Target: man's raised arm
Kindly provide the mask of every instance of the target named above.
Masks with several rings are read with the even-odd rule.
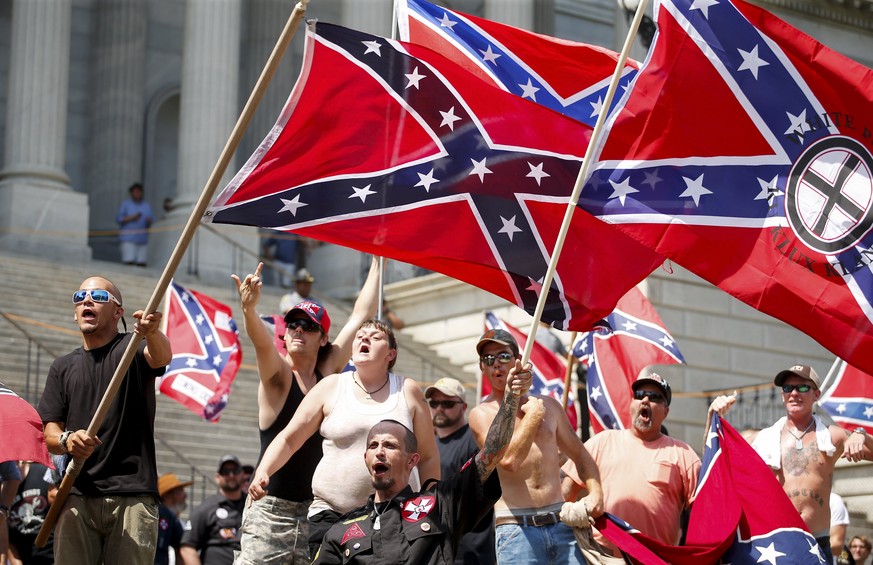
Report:
[[[506,450],[512,437],[515,425],[516,416],[521,395],[528,391],[532,382],[531,367],[530,363],[522,367],[520,360],[516,359],[515,366],[511,369],[507,379],[507,386],[504,393],[504,398],[491,424],[482,447],[475,459],[480,479],[483,483],[496,467]]]

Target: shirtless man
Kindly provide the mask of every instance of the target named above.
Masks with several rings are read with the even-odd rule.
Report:
[[[829,538],[830,518],[829,500],[834,466],[841,456],[851,461],[870,460],[873,453],[873,440],[860,428],[853,433],[834,425],[827,426],[813,413],[814,405],[821,395],[819,377],[813,368],[803,365],[796,365],[777,373],[773,383],[782,389],[782,398],[787,414],[772,426],[746,436],[754,448],[771,468],[805,523],[818,542],[824,557],[828,562],[832,561]],[[736,396],[720,396],[711,403],[709,415],[716,411],[723,416],[736,402]]]
[[[574,461],[590,494],[584,499],[589,515],[596,517],[602,513],[602,494],[597,467],[570,425],[563,409],[557,401],[549,397],[524,394],[520,400],[520,408],[513,436],[498,469],[503,495],[495,505],[496,549],[498,562],[503,564],[539,562],[546,554],[553,558],[552,563],[584,563],[583,558],[576,544],[573,528],[560,522],[559,516],[563,501],[561,488],[559,451]],[[480,339],[477,345],[481,369],[492,385],[492,393],[470,413],[469,422],[479,447],[483,446],[487,432],[502,403],[508,374],[520,357],[517,343],[509,333],[503,330],[488,330]]]

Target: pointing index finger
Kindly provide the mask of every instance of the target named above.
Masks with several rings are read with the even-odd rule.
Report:
[[[254,276],[258,277],[259,279],[261,276],[261,274],[264,264],[263,262],[259,262],[258,266],[255,271]]]

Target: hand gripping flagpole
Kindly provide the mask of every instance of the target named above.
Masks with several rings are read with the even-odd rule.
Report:
[[[155,312],[162,301],[167,288],[214,194],[223,175],[226,170],[259,103],[303,17],[309,0],[299,0],[291,14],[257,82],[254,87],[220,156],[181,234],[155,289],[144,310],[146,315]],[[95,438],[122,383],[142,339],[138,333],[130,341],[94,415],[87,430],[88,437]],[[84,460],[73,459],[66,472],[55,499],[34,542],[37,547],[44,547],[74,483],[82,468]]]
[[[596,122],[585,156],[566,210],[549,265],[542,284],[544,291],[539,295],[525,347],[523,353],[522,364],[526,364],[530,358],[535,340],[529,338],[535,335],[541,319],[545,304],[565,239],[582,189],[589,174],[590,165],[596,150],[600,143],[600,139],[604,123],[607,117],[628,56],[648,4],[648,0],[641,0],[633,18],[606,95],[602,106],[605,110],[600,113]]]

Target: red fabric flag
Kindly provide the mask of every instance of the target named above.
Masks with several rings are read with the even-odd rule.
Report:
[[[401,39],[428,47],[457,62],[481,78],[500,88],[593,126],[602,109],[604,99],[618,60],[618,54],[602,47],[558,39],[459,12],[421,0],[405,0],[398,3],[398,23]],[[640,64],[628,59],[620,85],[622,93],[637,73]]]
[[[631,385],[645,368],[651,365],[685,363],[684,358],[654,307],[636,286],[621,299],[613,312],[606,319],[608,326],[579,335],[573,349],[574,355],[587,364],[586,384],[591,417],[591,424],[595,434],[606,429],[625,429],[631,425],[629,408],[632,396]]]
[[[231,386],[242,360],[237,327],[231,316],[231,308],[205,295],[185,288],[172,281],[166,296],[164,310],[164,331],[172,345],[173,357],[159,385],[160,392],[176,400],[206,420],[217,422],[228,401]]]
[[[449,60],[421,46],[406,44],[324,23],[312,24],[308,31],[302,74],[271,133],[206,213],[207,220],[280,229],[418,265],[478,286],[533,313],[586,144],[590,138],[590,127],[492,87]],[[560,329],[584,329],[610,312],[624,292],[650,273],[661,261],[661,257],[577,208],[542,318]]]
[[[533,381],[530,393],[555,398],[559,403],[563,402],[563,394],[566,375],[566,360],[538,341],[535,341],[530,358]],[[491,312],[485,312],[485,329],[502,329],[508,331],[515,339],[521,352],[526,348],[527,335],[517,328],[499,318]],[[578,417],[575,405],[575,394],[571,391],[569,395],[566,410],[568,418],[574,429],[578,429]],[[491,387],[486,377],[482,375],[482,387],[481,396],[483,397],[490,393]]]
[[[658,32],[653,49],[618,117],[611,124],[596,169],[582,193],[585,208],[751,306],[791,324],[858,368],[873,374],[873,162],[873,122],[873,72],[826,47],[762,9],[739,0],[704,3],[687,0],[661,0],[656,5]],[[627,135],[632,132],[638,137],[628,149]]]
[[[42,422],[35,408],[2,383],[0,383],[0,462],[13,461],[28,461],[37,462],[53,469],[53,464],[45,443]]]
[[[833,383],[822,395],[818,403],[823,408],[830,414],[836,424],[850,431],[860,427],[866,429],[868,434],[873,434],[873,376],[866,373],[842,361],[835,375]]]
[[[651,564],[696,565],[721,562],[739,565],[762,563],[825,564],[818,545],[772,472],[742,436],[716,414],[713,418],[707,436],[695,500],[690,516],[685,546],[670,546],[648,538],[617,517],[606,515],[597,520],[598,529],[637,563]]]

